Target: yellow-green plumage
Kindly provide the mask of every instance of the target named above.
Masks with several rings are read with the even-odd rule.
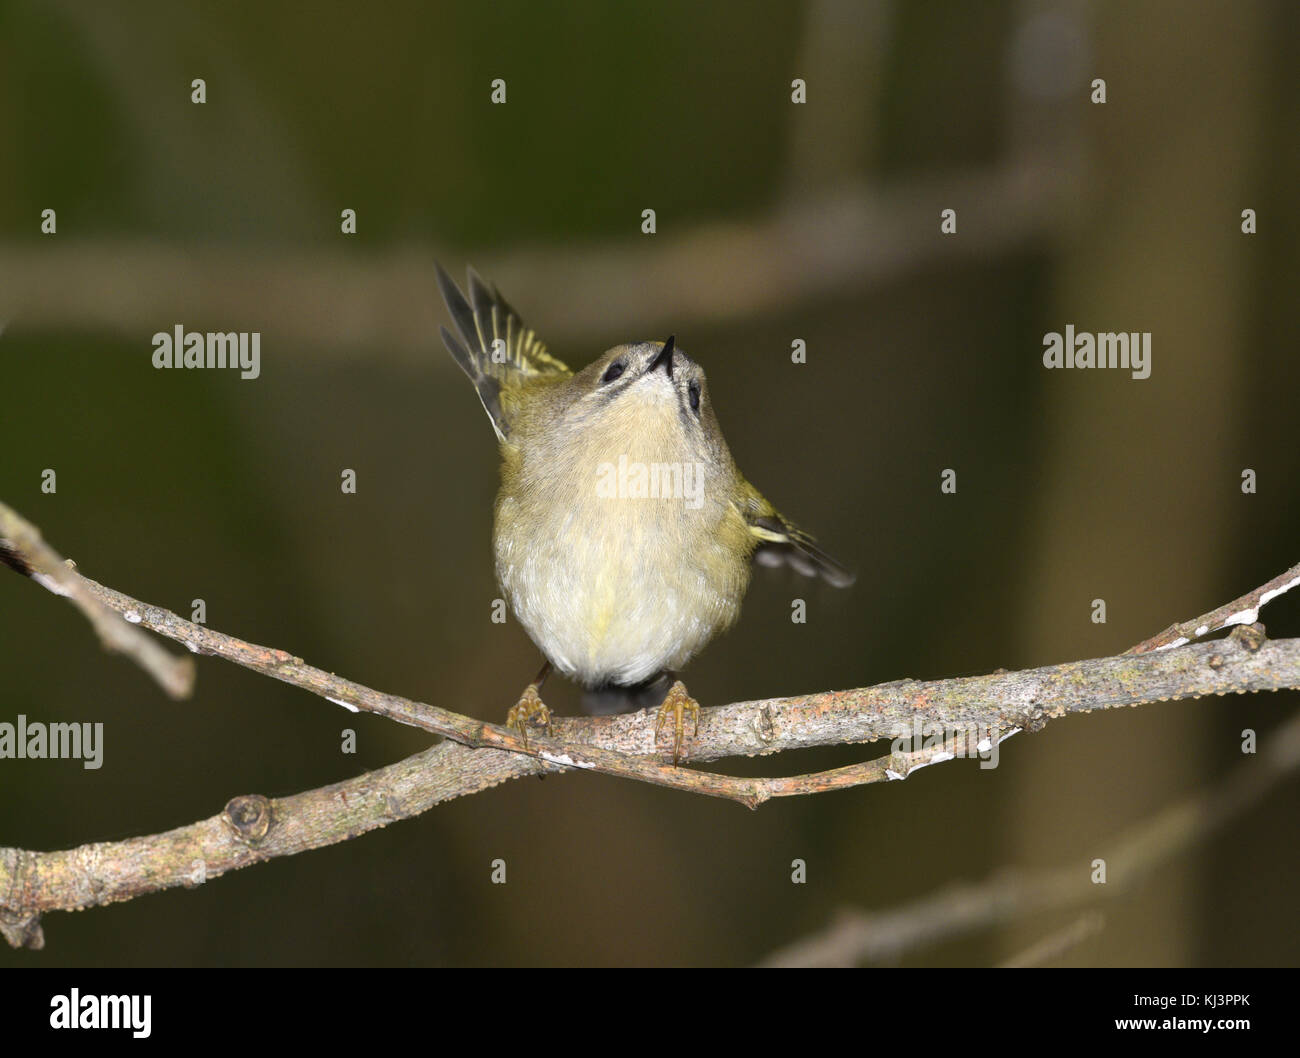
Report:
[[[803,533],[784,520],[738,472],[716,422],[702,369],[671,343],[645,342],[615,346],[577,374],[552,357],[507,304],[471,271],[468,302],[440,268],[438,281],[461,336],[442,331],[449,350],[474,383],[502,446],[502,482],[496,505],[494,544],[497,577],[514,613],[552,665],[587,687],[637,684],[682,665],[737,618],[756,550],[841,584],[852,578]],[[644,495],[646,478],[661,485],[658,496]]]

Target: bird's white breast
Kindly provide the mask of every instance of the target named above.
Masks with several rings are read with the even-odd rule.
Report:
[[[581,443],[523,458],[515,479],[504,485],[498,499],[494,544],[498,579],[516,616],[545,655],[562,673],[587,685],[637,683],[680,666],[736,618],[748,578],[748,561],[728,546],[722,523],[729,513],[717,468],[664,459],[664,437],[675,425],[665,421],[663,432],[646,431],[642,409],[635,443],[613,425],[605,438],[583,437]]]

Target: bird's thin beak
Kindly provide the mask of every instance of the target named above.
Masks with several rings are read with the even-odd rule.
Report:
[[[654,371],[662,366],[671,379],[673,372],[673,355],[675,339],[675,335],[670,335],[663,347],[648,369],[648,373]]]

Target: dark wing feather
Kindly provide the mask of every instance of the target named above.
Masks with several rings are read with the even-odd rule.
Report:
[[[509,436],[510,425],[502,391],[534,378],[549,376],[553,378],[571,375],[570,368],[549,353],[534,331],[526,327],[519,316],[494,287],[484,282],[472,268],[468,270],[468,300],[441,266],[435,263],[437,282],[459,336],[442,327],[441,335],[448,350],[473,383],[500,439]]]
[[[847,587],[855,581],[856,575],[819,547],[812,536],[780,515],[765,498],[746,482],[743,499],[739,506],[751,534],[756,540],[753,559],[756,564],[768,566],[786,565],[806,576],[819,576],[834,587]]]

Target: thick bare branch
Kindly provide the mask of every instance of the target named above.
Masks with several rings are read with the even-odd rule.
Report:
[[[1267,641],[1258,629],[1242,626],[1228,639],[1197,644],[1185,651],[1091,659],[1035,669],[935,681],[903,680],[869,687],[743,702],[701,709],[699,734],[683,749],[683,759],[697,761],[770,754],[789,749],[903,738],[922,724],[927,730],[987,730],[1004,738],[1019,730],[1036,730],[1052,718],[1100,709],[1216,694],[1300,687],[1300,640]],[[302,659],[196,625],[173,613],[87,580],[87,589],[111,608],[139,617],[141,625],[188,645],[199,653],[215,655],[325,697],[476,747],[507,749],[548,760],[601,748],[629,757],[652,757],[657,753],[654,710],[609,717],[555,718],[552,739],[533,735],[527,748],[510,730],[427,704],[380,692],[306,664]],[[844,768],[814,778],[751,780],[778,784],[758,799],[852,786]],[[932,757],[914,753],[887,768],[902,778]],[[865,782],[886,779],[884,759],[862,766]],[[590,761],[575,759],[570,766],[581,767]]]
[[[909,741],[885,757],[816,774],[779,778],[739,778],[672,766],[659,759],[653,710],[613,717],[557,718],[550,737],[532,736],[526,745],[513,731],[444,709],[384,693],[315,668],[296,656],[218,633],[63,569],[88,598],[199,653],[217,656],[355,709],[369,711],[453,740],[364,777],[272,802],[255,795],[234,799],[220,816],[158,835],[58,852],[0,849],[0,924],[13,943],[40,944],[39,914],[46,910],[82,908],[208,878],[251,863],[342,841],[445,801],[521,776],[574,769],[590,770],[724,798],[754,807],[773,797],[798,796],[905,777],[922,766],[954,758],[953,744],[931,732],[975,732],[967,752],[990,750],[1005,738],[1069,713],[1203,695],[1300,687],[1300,640],[1268,642],[1257,628],[1240,626],[1228,640],[1139,655],[1090,660],[1020,672],[929,682],[907,680],[872,687],[738,703],[701,710],[700,729],[684,748],[684,759],[701,761],[768,754],[794,748],[889,739]],[[28,574],[35,568],[29,561],[10,564]]]

